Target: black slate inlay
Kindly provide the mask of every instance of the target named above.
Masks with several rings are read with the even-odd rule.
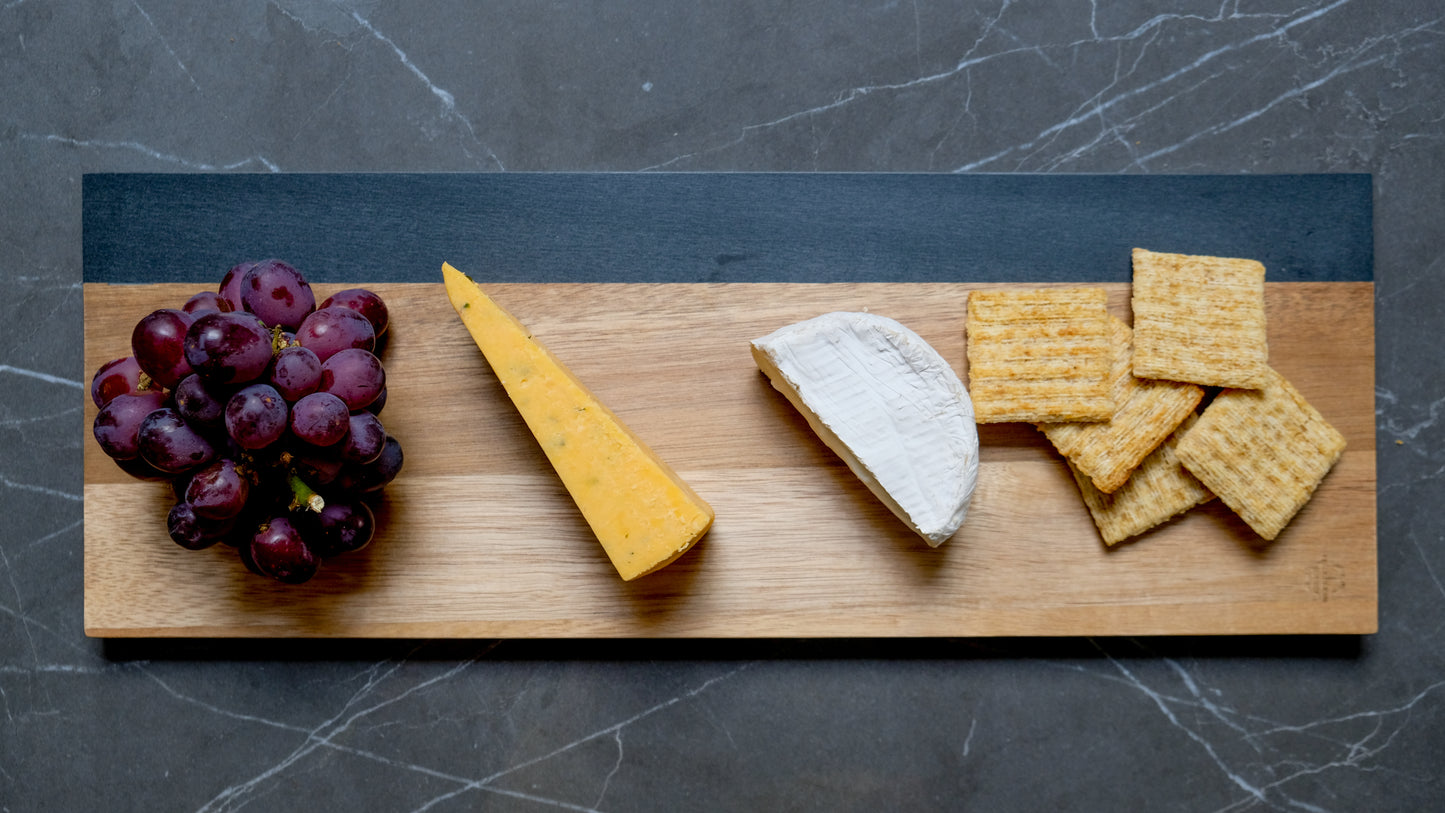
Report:
[[[823,173],[169,174],[103,173],[83,177],[84,282],[191,282],[211,286],[233,263],[276,256],[294,264],[314,282],[436,282],[444,259],[482,282],[833,282],[838,281],[1127,282],[1130,248],[1255,258],[1265,264],[1269,281],[1368,281],[1373,279],[1372,182],[1366,174],[1261,175],[827,174]]]

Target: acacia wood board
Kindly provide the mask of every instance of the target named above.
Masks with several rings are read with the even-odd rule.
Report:
[[[168,539],[163,518],[173,499],[168,485],[132,480],[103,455],[89,435],[96,408],[85,396],[84,456],[85,624],[87,635],[109,637],[707,638],[1188,635],[1375,632],[1377,624],[1373,283],[1367,282],[1278,282],[1265,285],[1271,362],[1347,438],[1348,448],[1311,501],[1275,541],[1266,544],[1216,500],[1115,549],[1102,544],[1064,463],[1035,428],[1020,424],[982,425],[979,484],[966,522],[957,536],[935,550],[907,530],[809,430],[806,423],[755,368],[747,342],[789,323],[834,310],[867,310],[900,320],[932,344],[966,380],[965,302],[970,289],[1021,285],[965,283],[485,283],[486,291],[516,315],[716,509],[716,524],[699,545],[666,569],[632,582],[621,582],[454,312],[440,283],[374,283],[392,309],[391,335],[383,353],[390,396],[381,418],[405,448],[405,467],[378,505],[378,539],[359,553],[332,560],[304,586],[284,586],[247,573],[231,548],[185,551]],[[130,329],[150,309],[180,306],[198,285],[85,283],[86,370],[128,353]],[[1130,322],[1128,283],[1104,283],[1113,313]],[[317,285],[318,298],[346,285]]]

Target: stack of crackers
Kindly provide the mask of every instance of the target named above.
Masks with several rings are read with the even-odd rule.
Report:
[[[1163,253],[1133,249],[1132,327],[1108,313],[1104,288],[1074,287],[972,291],[968,303],[967,344],[970,392],[978,422],[1026,422],[1035,424],[1066,460],[1104,542],[1112,547],[1217,496],[1263,539],[1274,540],[1307,501],[1343,452],[1345,440],[1268,362],[1263,265],[1253,260]]]

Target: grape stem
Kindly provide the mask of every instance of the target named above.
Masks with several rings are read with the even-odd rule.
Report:
[[[293,470],[288,473],[288,482],[292,491],[293,497],[290,507],[293,510],[307,509],[317,513],[321,512],[325,506],[325,502],[322,496],[313,489]]]
[[[299,346],[299,342],[292,340],[288,340],[284,334],[285,332],[282,326],[278,325],[271,328],[272,338],[272,350],[273,356],[277,354],[283,349],[290,346]]]

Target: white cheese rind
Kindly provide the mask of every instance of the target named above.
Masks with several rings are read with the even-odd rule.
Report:
[[[760,369],[806,419],[813,430],[890,510],[935,548],[951,537],[963,524],[977,482],[979,446],[973,407],[968,392],[950,365],[921,337],[895,320],[867,313],[833,312],[784,327],[751,343],[752,354]]]

